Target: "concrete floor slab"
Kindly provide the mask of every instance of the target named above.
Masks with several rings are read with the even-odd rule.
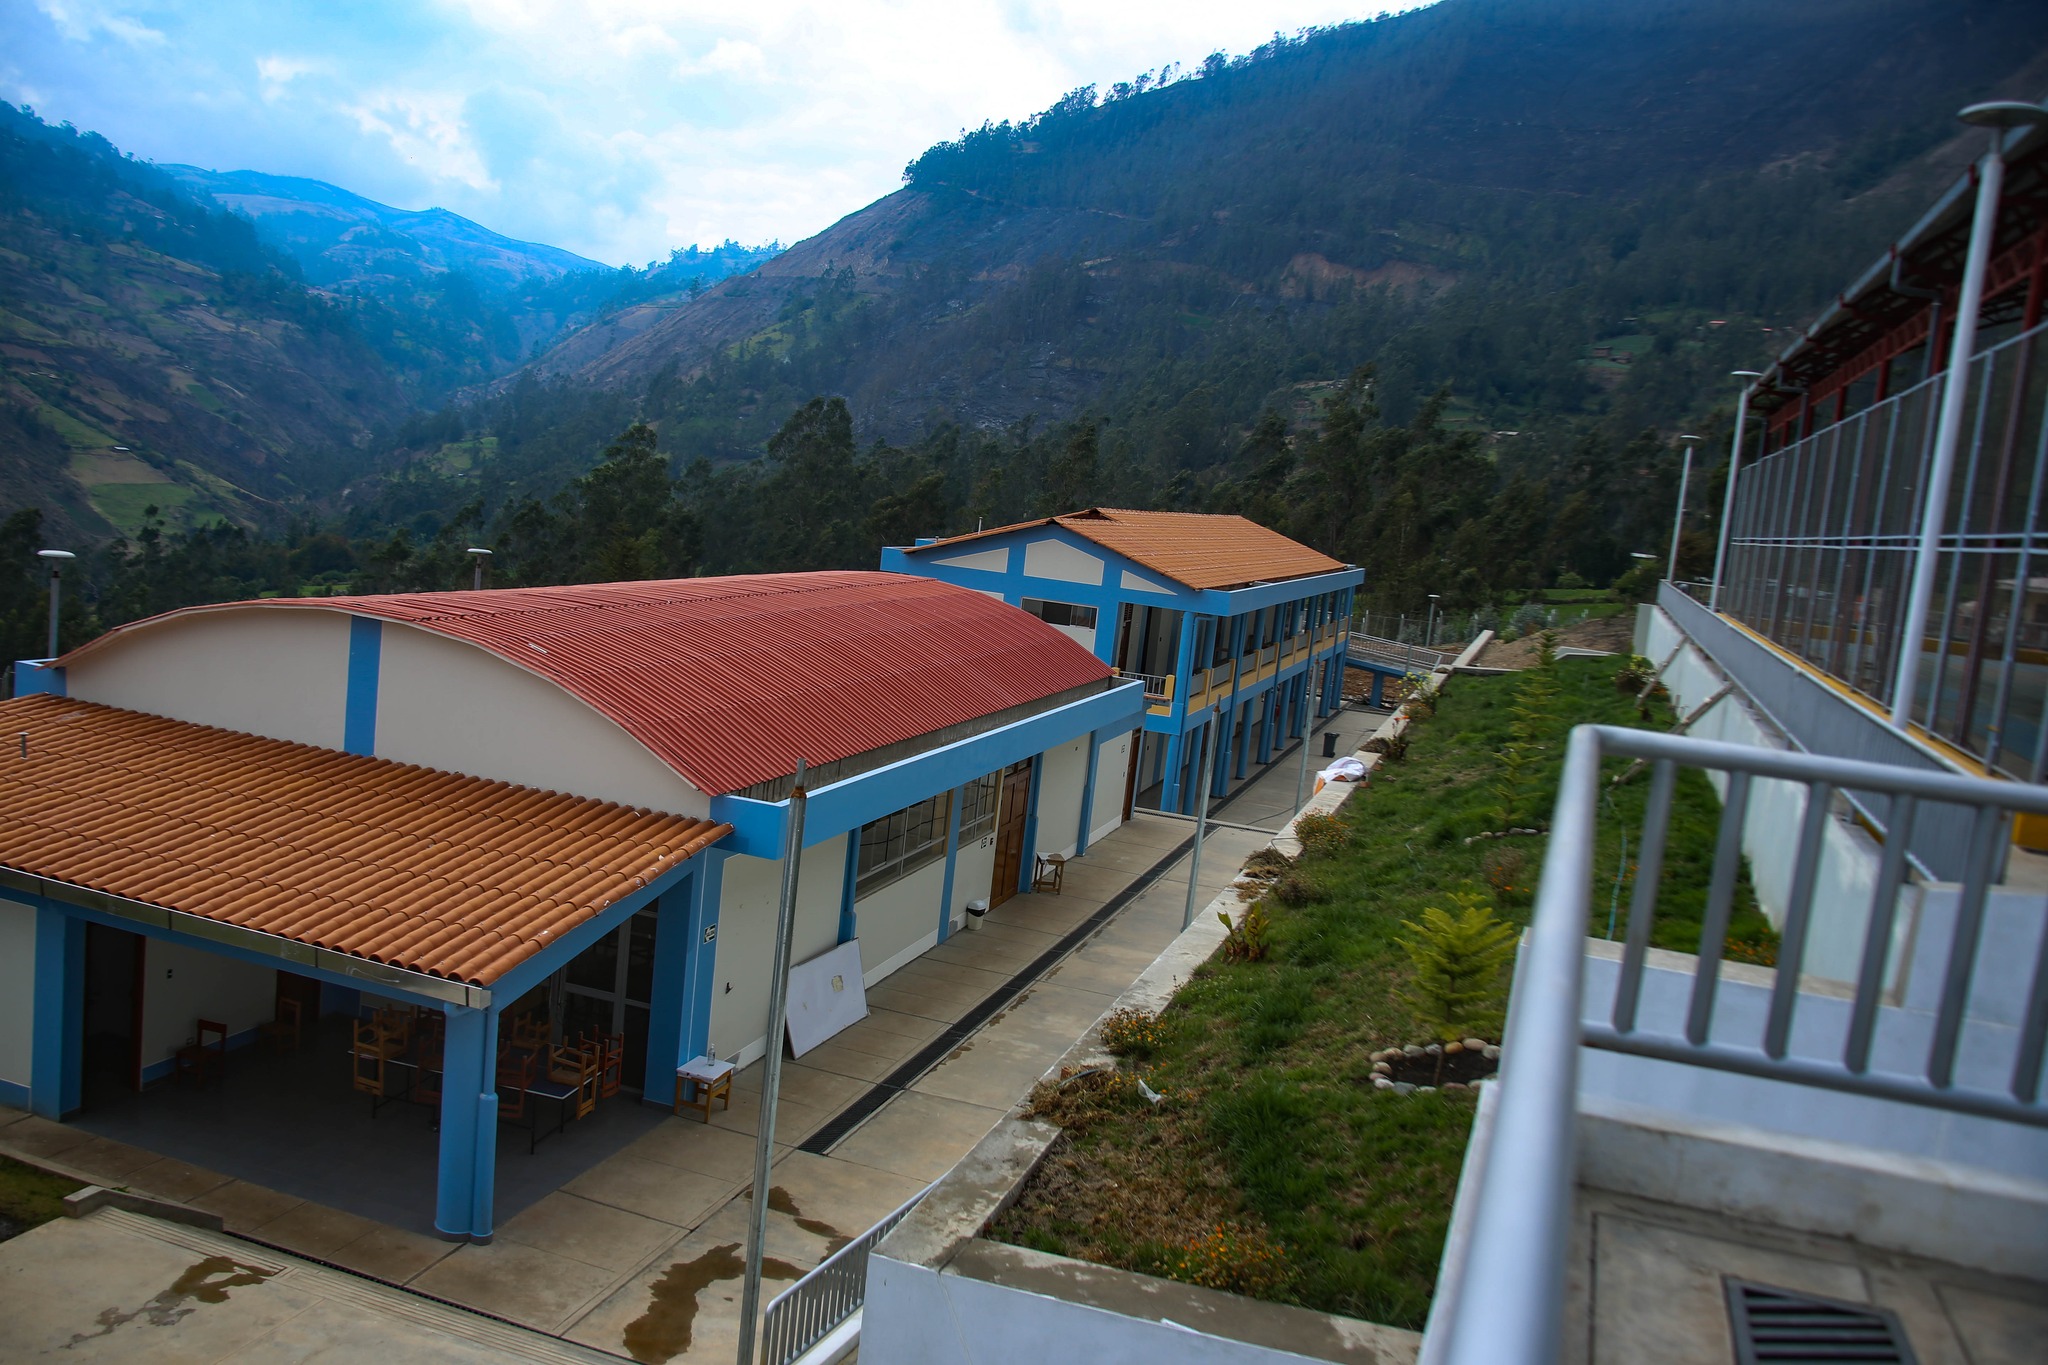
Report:
[[[754,1137],[698,1122],[694,1117],[678,1117],[668,1121],[627,1149],[624,1155],[671,1166],[735,1185],[751,1177],[755,1148]]]
[[[832,1149],[834,1158],[930,1183],[954,1165],[1003,1116],[1003,1110],[913,1091],[901,1092],[887,1106]]]
[[[404,1284],[456,1250],[459,1244],[379,1224],[363,1236],[343,1246],[321,1259],[392,1284]]]
[[[851,1237],[863,1232],[925,1188],[927,1182],[911,1177],[899,1176],[832,1157],[794,1151],[780,1158],[773,1168],[771,1194],[781,1188],[798,1216],[828,1225],[837,1236]]]
[[[65,1152],[75,1149],[92,1140],[90,1133],[72,1126],[54,1123],[34,1115],[23,1115],[8,1126],[0,1137],[7,1147],[27,1155],[60,1159]]]
[[[694,1226],[733,1194],[737,1182],[701,1174],[665,1164],[620,1154],[564,1186],[566,1192],[683,1228]]]
[[[497,1237],[616,1272],[630,1271],[680,1235],[680,1227],[564,1191],[554,1192],[498,1228]]]
[[[265,1223],[273,1221],[306,1201],[244,1181],[233,1180],[189,1201],[196,1207],[222,1215],[229,1232],[250,1232]]]
[[[829,1073],[846,1074],[828,1062],[841,1050],[856,1052],[881,1059],[893,1066],[919,1050],[928,1041],[897,1033],[863,1030],[860,1024],[855,1024],[804,1055],[799,1061],[803,1065]],[[995,977],[999,985],[1002,977]]]
[[[309,1202],[301,1202],[274,1219],[248,1230],[249,1235],[260,1241],[308,1256],[329,1260],[334,1252],[362,1238],[383,1225],[360,1216]]]
[[[124,1182],[129,1188],[179,1202],[190,1202],[228,1183],[231,1177],[223,1173],[169,1158],[159,1158],[133,1171]]]
[[[489,1245],[466,1244],[415,1278],[411,1287],[544,1332],[557,1333],[617,1282],[614,1273],[568,1257],[511,1241],[495,1241]]]
[[[1071,1045],[1071,1038],[1063,1042],[1048,1034],[1033,1040],[1005,1035],[997,1030],[986,1030],[964,1043],[955,1055],[931,1071],[910,1088],[914,1091],[1001,1111],[1008,1110]]]
[[[857,1025],[877,1032],[892,1033],[926,1042],[941,1031],[943,1026],[935,1021],[871,1006],[869,1015]]]
[[[85,1362],[200,1362],[244,1365],[323,1361],[384,1361],[418,1365],[597,1365],[606,1358],[569,1343],[531,1333],[220,1235],[103,1208],[83,1219],[58,1219],[0,1246],[0,1360],[55,1358]]]

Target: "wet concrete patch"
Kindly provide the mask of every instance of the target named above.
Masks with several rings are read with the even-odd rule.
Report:
[[[96,1316],[97,1332],[73,1334],[67,1348],[107,1335],[138,1319],[149,1326],[170,1328],[194,1312],[196,1304],[220,1304],[229,1301],[229,1289],[261,1284],[278,1272],[240,1262],[224,1255],[207,1256],[189,1266],[174,1279],[171,1285],[134,1310],[124,1311],[116,1307],[105,1308]]]
[[[632,1359],[645,1365],[659,1365],[689,1350],[703,1293],[719,1281],[738,1281],[746,1271],[740,1243],[727,1243],[710,1248],[692,1260],[674,1263],[651,1287],[649,1304],[644,1312],[624,1329],[621,1343]],[[762,1278],[794,1281],[804,1272],[780,1258],[763,1257]],[[776,1191],[771,1190],[771,1208]]]
[[[771,1187],[768,1204],[769,1210],[789,1215],[799,1228],[828,1242],[824,1257],[829,1257],[854,1240],[825,1221],[804,1216],[787,1189],[779,1185]]]

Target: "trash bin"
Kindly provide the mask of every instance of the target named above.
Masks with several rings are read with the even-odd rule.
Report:
[[[1326,731],[1323,735],[1323,748],[1322,757],[1327,758],[1336,757],[1338,737],[1334,732]]]
[[[985,899],[974,899],[966,903],[966,916],[963,927],[967,929],[978,929],[981,921],[989,912],[989,902]]]

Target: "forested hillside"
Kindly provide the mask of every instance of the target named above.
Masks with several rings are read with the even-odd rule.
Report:
[[[1092,503],[1245,511],[1364,567],[1372,605],[1411,611],[1432,591],[1454,606],[1506,605],[1567,575],[1604,584],[1664,545],[1677,481],[1676,433],[1700,433],[1711,466],[1725,446],[1735,367],[1756,365],[1913,220],[1978,145],[1957,138],[1954,109],[1974,99],[2048,92],[2048,10],[2026,0],[1694,0],[1645,6],[1616,0],[1445,0],[1429,10],[1277,40],[1254,53],[1075,93],[1030,119],[986,125],[913,157],[902,189],[742,275],[716,282],[666,269],[641,274],[536,361],[398,429],[379,467],[280,538],[152,532],[103,558],[96,583],[113,613],[243,592],[448,586],[466,579],[465,545],[492,544],[500,583],[872,564],[878,545]],[[1718,468],[1695,480],[1693,568],[1710,543]]]

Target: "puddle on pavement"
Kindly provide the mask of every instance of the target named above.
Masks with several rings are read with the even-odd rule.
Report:
[[[735,1281],[736,1293],[724,1296],[729,1302],[737,1299],[737,1283],[745,1272],[745,1259],[739,1242],[714,1246],[693,1260],[673,1263],[651,1287],[648,1308],[624,1329],[622,1344],[632,1359],[645,1365],[659,1365],[690,1349],[702,1292],[719,1281]],[[762,1270],[763,1280],[796,1280],[804,1273],[798,1267],[777,1258],[763,1257]]]
[[[823,1220],[805,1217],[785,1187],[771,1186],[768,1207],[772,1210],[790,1216],[799,1228],[825,1240],[828,1244],[824,1256],[828,1258],[854,1240]]]
[[[139,1319],[149,1326],[171,1327],[196,1310],[189,1301],[211,1305],[227,1302],[230,1289],[261,1284],[277,1272],[273,1269],[263,1269],[223,1256],[208,1256],[185,1268],[169,1287],[135,1310],[125,1311],[112,1307],[101,1310],[95,1320],[100,1330],[87,1334],[74,1334],[66,1348],[75,1347],[82,1342],[110,1335],[121,1327]]]

